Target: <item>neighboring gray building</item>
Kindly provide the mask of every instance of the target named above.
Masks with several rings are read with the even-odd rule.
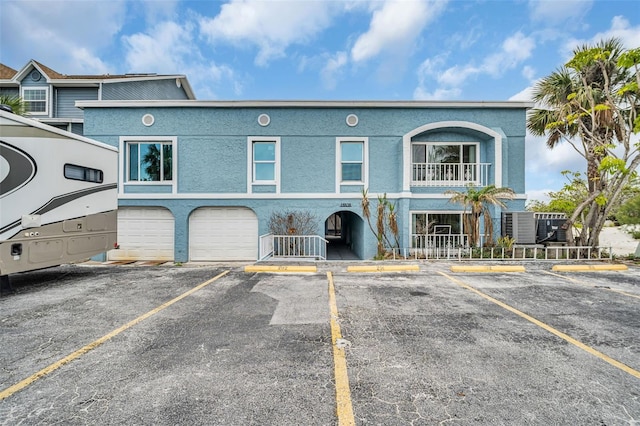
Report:
[[[186,77],[181,75],[134,74],[114,75],[68,75],[57,72],[32,59],[18,71],[4,64],[0,64],[0,94],[21,97],[26,103],[29,110],[29,117],[58,128],[82,135],[84,122],[83,111],[75,106],[75,101],[96,100],[194,100],[195,96]]]
[[[396,206],[400,248],[417,251],[430,244],[466,245],[462,206],[450,203],[445,189],[464,191],[467,185],[509,187],[518,194],[507,206],[510,211],[525,210],[525,148],[526,110],[533,105],[524,102],[312,101],[103,101],[77,101],[76,106],[84,110],[86,136],[119,147],[119,250],[110,251],[109,258],[189,261],[252,260],[259,258],[259,237],[269,232],[269,219],[274,212],[307,210],[317,217],[316,229],[319,236],[335,234],[360,259],[370,259],[376,254],[376,240],[365,220],[361,210],[362,189],[368,189],[374,207],[377,194],[384,194]],[[491,208],[495,235],[500,235],[500,209]]]

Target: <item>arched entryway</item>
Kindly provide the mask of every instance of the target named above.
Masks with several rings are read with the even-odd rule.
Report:
[[[340,211],[332,214],[325,220],[325,238],[329,242],[327,248],[327,260],[357,260],[362,259],[364,222],[357,214],[349,211]]]

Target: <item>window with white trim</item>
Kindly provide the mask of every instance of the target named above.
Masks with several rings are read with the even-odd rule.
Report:
[[[278,173],[278,140],[253,140],[251,143],[252,181],[254,183],[276,184]]]
[[[341,137],[336,139],[336,192],[341,192],[340,185],[368,185],[368,138]]]
[[[340,145],[341,171],[341,182],[363,182],[364,148],[364,143],[361,141],[343,141]]]
[[[413,142],[411,147],[412,163],[412,181],[417,182],[431,181],[436,182],[469,182],[478,180],[478,167],[479,151],[477,143],[462,143],[440,142],[435,143],[423,142]]]
[[[173,179],[173,143],[170,141],[126,141],[126,182],[171,182]]]
[[[32,115],[44,115],[48,114],[48,87],[22,87],[22,99],[26,107],[26,110]]]
[[[446,246],[452,248],[468,245],[465,233],[464,213],[458,212],[446,212],[435,211],[431,212],[412,212],[411,217],[411,247],[420,249],[432,247],[441,247]]]

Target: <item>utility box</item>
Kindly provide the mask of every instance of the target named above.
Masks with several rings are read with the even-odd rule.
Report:
[[[502,212],[502,236],[508,236],[515,239],[515,244],[524,245],[532,245],[536,244],[536,222],[534,212],[528,212]]]

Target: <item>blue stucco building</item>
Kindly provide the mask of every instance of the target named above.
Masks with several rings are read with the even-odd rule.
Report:
[[[84,135],[119,148],[119,249],[108,253],[111,259],[152,259],[178,261],[258,260],[260,236],[268,233],[272,213],[304,210],[316,216],[316,233],[322,236],[334,234],[360,259],[370,259],[376,254],[376,240],[361,212],[362,189],[367,189],[374,206],[378,195],[384,194],[396,207],[401,249],[416,249],[425,243],[425,236],[442,233],[454,237],[458,244],[465,244],[461,206],[449,202],[445,189],[464,191],[467,185],[509,187],[518,195],[506,205],[512,212],[525,210],[525,138],[526,110],[533,105],[524,102],[316,101],[206,101],[184,100],[140,101],[76,101],[76,106],[84,110]],[[500,234],[500,208],[492,208],[496,235]]]

